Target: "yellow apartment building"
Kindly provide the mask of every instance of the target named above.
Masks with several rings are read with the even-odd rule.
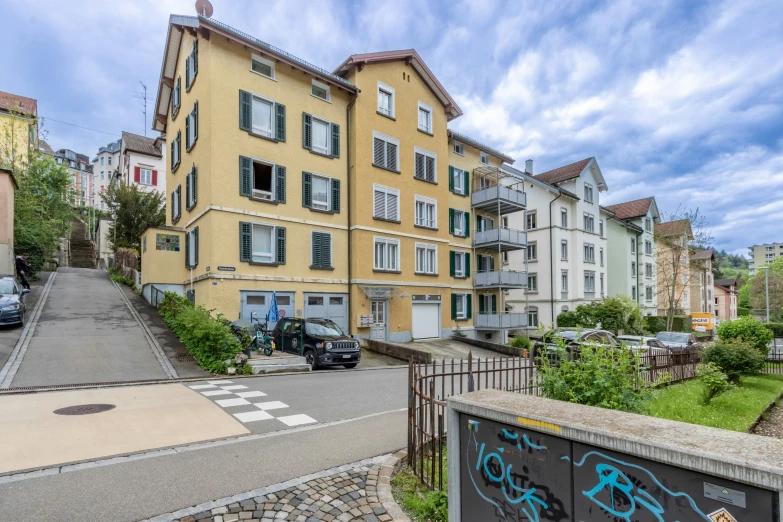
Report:
[[[22,168],[27,160],[28,154],[38,146],[37,100],[14,94],[0,91],[0,167],[16,171]]]
[[[676,309],[680,310],[688,316],[692,310],[698,311],[698,303],[694,305],[690,287],[691,273],[691,256],[689,241],[693,239],[693,235],[689,219],[678,220],[654,224],[654,231],[657,250],[658,290],[657,299],[659,316],[665,316],[673,299]]]
[[[352,55],[331,73],[210,18],[171,16],[158,92],[154,128],[166,134],[171,162],[167,174],[167,226],[148,230],[142,235],[142,282],[147,299],[154,299],[154,289],[185,292],[196,304],[223,312],[229,318],[265,316],[274,290],[280,311],[289,316],[330,318],[356,337],[396,341],[450,336],[456,328],[473,338],[479,316],[504,315],[502,285],[483,285],[477,294],[474,283],[477,271],[500,270],[500,242],[474,245],[476,232],[502,227],[502,216],[484,203],[474,212],[472,195],[491,186],[487,178],[514,159],[448,130],[447,123],[463,113],[414,50]],[[487,318],[483,338],[495,338],[505,329],[520,327]],[[515,248],[524,248],[524,240],[517,238]]]

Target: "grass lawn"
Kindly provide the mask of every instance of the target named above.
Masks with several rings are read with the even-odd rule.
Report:
[[[774,401],[783,389],[783,375],[761,375],[744,378],[741,385],[713,399],[709,405],[702,405],[702,386],[696,379],[656,390],[643,413],[656,417],[736,431],[744,432],[768,404]]]
[[[394,498],[410,518],[416,522],[447,522],[448,518],[447,509],[447,499],[445,491],[447,487],[447,457],[444,450],[443,466],[442,470],[444,479],[444,491],[429,491],[419,480],[407,465],[402,467],[392,478],[391,484]],[[425,460],[425,469],[428,468]]]

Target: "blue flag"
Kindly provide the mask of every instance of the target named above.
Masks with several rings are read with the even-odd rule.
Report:
[[[267,315],[267,321],[279,321],[279,316],[278,309],[276,297],[276,292],[273,292],[272,300]]]

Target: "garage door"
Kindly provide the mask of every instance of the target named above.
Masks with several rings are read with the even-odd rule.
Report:
[[[347,332],[347,303],[348,299],[347,294],[325,294],[305,293],[305,318],[326,318],[332,320],[345,331]]]
[[[256,312],[257,317],[261,320],[265,318],[272,300],[272,292],[265,292],[243,291],[241,297],[242,301],[241,308],[241,318],[250,319],[252,312]],[[276,296],[278,308],[280,316],[294,317],[294,292],[277,292]],[[272,329],[277,322],[270,322],[269,325]]]
[[[412,335],[414,339],[436,338],[440,337],[440,304],[436,303],[426,303],[418,304],[414,303],[412,306],[413,317],[412,318]]]

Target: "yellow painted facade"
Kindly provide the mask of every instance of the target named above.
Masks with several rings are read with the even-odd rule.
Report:
[[[14,111],[0,111],[0,168],[6,168],[16,171],[22,169],[27,160],[29,153],[37,147],[37,119]]]

